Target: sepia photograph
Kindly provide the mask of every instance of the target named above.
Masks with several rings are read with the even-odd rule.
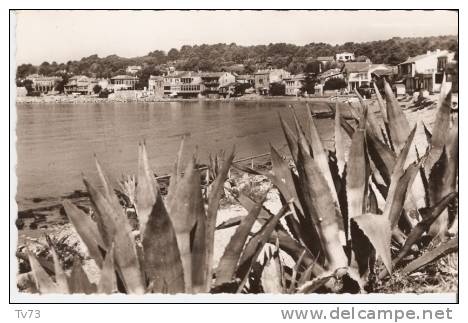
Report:
[[[211,301],[226,295],[284,297],[345,295],[352,300],[360,295],[445,295],[447,300],[457,303],[459,290],[458,224],[459,158],[459,11],[437,10],[11,10],[10,15],[13,85],[10,111],[15,159],[11,176],[17,190],[11,191],[10,234],[10,280],[15,294],[39,300],[53,294],[56,300],[74,294],[91,297],[159,295],[159,299],[182,294],[192,297],[203,294]]]

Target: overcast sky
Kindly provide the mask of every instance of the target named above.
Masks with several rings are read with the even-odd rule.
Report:
[[[418,36],[455,35],[459,32],[457,12],[441,11],[239,11],[21,11],[17,15],[16,24],[17,64],[28,63],[39,64],[45,61],[67,62],[97,53],[101,57],[113,54],[125,57],[142,56],[156,49],[167,51],[172,48],[179,48],[183,45],[226,43],[234,42],[240,45],[253,45],[283,42],[301,45],[313,42],[324,42],[332,44],[339,44],[349,41],[357,42],[388,39],[395,36],[405,37]]]

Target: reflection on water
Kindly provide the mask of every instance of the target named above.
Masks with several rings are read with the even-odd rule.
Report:
[[[31,105],[21,104],[17,105],[17,145],[18,163],[17,167],[18,187],[17,199],[20,203],[26,198],[50,196],[57,196],[82,188],[81,173],[94,175],[94,152],[110,174],[117,179],[123,174],[135,173],[137,162],[137,143],[146,140],[152,169],[159,174],[167,173],[173,163],[181,136],[187,136],[185,155],[186,157],[197,148],[201,161],[206,161],[207,153],[222,149],[228,149],[235,144],[238,158],[267,152],[269,143],[281,148],[285,144],[278,118],[279,110],[289,121],[289,113],[285,111],[290,102],[216,102],[173,102],[139,103],[71,104],[37,104]],[[319,120],[319,130],[325,139],[332,135],[332,125],[330,120]],[[321,110],[325,108],[323,103],[314,103],[314,107]],[[300,113],[304,113],[303,103],[296,103],[296,107],[301,107]]]

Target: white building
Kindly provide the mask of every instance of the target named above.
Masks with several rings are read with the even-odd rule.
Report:
[[[443,77],[443,73],[446,65],[454,60],[454,53],[447,50],[440,50],[438,49],[434,51],[429,51],[425,54],[409,58],[398,65],[398,75],[400,79],[399,81],[405,85],[406,91],[411,93],[415,91],[426,90],[430,92],[439,92]]]
[[[391,74],[393,70],[391,67],[384,64],[374,64],[363,62],[349,62],[345,64],[343,71],[344,78],[348,85],[348,91],[352,91],[355,89],[363,86],[368,87],[372,87],[372,73],[383,74]]]
[[[290,96],[298,96],[300,93],[302,89],[304,82],[305,78],[304,74],[299,74],[297,75],[293,75],[292,77],[284,79],[285,85],[285,95]]]
[[[336,61],[340,61],[345,62],[354,61],[355,59],[355,54],[350,52],[343,52],[341,53],[337,53],[336,56]]]

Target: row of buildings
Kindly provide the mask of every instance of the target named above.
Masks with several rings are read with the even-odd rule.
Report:
[[[446,50],[437,50],[421,55],[411,57],[396,66],[391,66],[383,64],[374,64],[365,56],[355,57],[354,53],[340,53],[333,57],[318,57],[319,67],[316,89],[321,90],[328,80],[338,78],[343,80],[342,84],[346,84],[346,90],[350,92],[358,88],[372,87],[373,75],[386,76],[394,80],[394,85],[398,94],[412,93],[416,91],[425,90],[432,92],[438,92],[444,75],[455,62],[454,53]],[[180,71],[170,68],[163,76],[149,76],[147,90],[157,96],[175,97],[220,96],[225,96],[234,94],[236,87],[243,84],[243,88],[262,95],[270,94],[271,84],[278,83],[284,85],[285,95],[294,96],[302,94],[306,75],[302,74],[293,75],[284,69],[269,69],[259,70],[253,74],[238,74],[234,72],[206,72]],[[138,66],[128,66],[126,75],[118,75],[108,79],[97,79],[81,75],[70,77],[64,87],[64,93],[69,94],[94,94],[97,84],[102,89],[108,89],[109,91],[130,90],[134,89],[139,81],[136,75],[142,68]],[[53,92],[61,78],[53,76],[42,76],[35,74],[28,77],[34,90],[43,93]],[[447,75],[447,80],[450,81],[451,75]]]

